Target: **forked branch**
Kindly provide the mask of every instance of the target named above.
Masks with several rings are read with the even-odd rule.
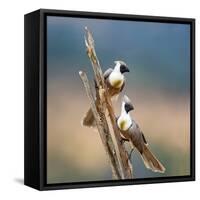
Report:
[[[97,86],[96,89],[96,100],[97,98],[99,103],[97,106],[95,103],[95,99],[92,93],[86,74],[83,72],[79,72],[81,78],[85,87],[87,95],[89,98],[92,110],[100,136],[106,152],[107,152],[111,165],[114,176],[118,179],[133,178],[132,167],[130,163],[128,154],[125,149],[124,145],[121,141],[121,138],[119,130],[117,127],[116,120],[113,107],[110,96],[108,92],[107,87],[104,80],[103,73],[101,68],[100,63],[96,54],[94,44],[94,40],[90,31],[86,28],[85,42],[88,56],[91,62],[93,68],[95,81]],[[105,113],[106,110],[108,110],[110,122],[111,122],[113,135],[113,140],[110,132],[107,119]]]

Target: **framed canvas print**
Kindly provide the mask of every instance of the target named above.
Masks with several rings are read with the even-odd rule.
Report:
[[[41,190],[135,184],[187,181],[195,180],[195,20],[188,18],[177,18],[82,12],[41,9],[25,15],[25,154],[25,185]]]

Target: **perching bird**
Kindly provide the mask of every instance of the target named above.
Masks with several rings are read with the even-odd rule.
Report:
[[[125,72],[129,72],[129,70],[126,64],[122,61],[115,61],[114,63],[116,64],[114,68],[115,69],[110,68],[105,71],[104,76],[105,82],[107,86],[110,96],[113,97],[117,95],[123,90],[125,83],[125,79],[124,74]],[[90,108],[83,119],[82,124],[82,125],[90,127],[94,127],[95,126],[95,122],[93,114],[91,109]],[[98,105],[98,100],[95,101],[96,105]]]
[[[117,125],[123,137],[131,142],[133,146],[133,148],[136,148],[139,152],[140,153],[146,168],[150,169],[155,172],[165,173],[165,168],[160,162],[153,154],[150,150],[148,146],[148,144],[145,138],[143,133],[136,122],[132,119],[129,113],[131,110],[135,110],[131,102],[127,96],[124,96],[121,109],[121,114],[118,118],[117,121]]]

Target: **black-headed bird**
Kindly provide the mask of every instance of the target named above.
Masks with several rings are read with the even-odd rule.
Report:
[[[118,95],[123,89],[125,85],[125,79],[124,74],[125,72],[129,72],[129,69],[126,64],[122,61],[114,61],[115,65],[114,69],[110,68],[105,71],[104,76],[105,82],[107,86],[108,91],[111,97],[114,97]],[[93,114],[91,108],[90,108],[83,119],[82,124],[82,125],[90,127],[95,127],[95,122]],[[98,105],[98,100],[95,101],[96,105]]]
[[[150,150],[148,146],[148,144],[143,133],[136,122],[132,119],[129,113],[131,110],[135,110],[130,100],[127,96],[124,96],[122,103],[121,112],[120,116],[117,119],[117,125],[123,137],[131,142],[133,146],[133,148],[136,148],[139,152],[141,156],[146,167],[146,168],[150,169],[155,172],[165,173],[165,168],[161,163]]]

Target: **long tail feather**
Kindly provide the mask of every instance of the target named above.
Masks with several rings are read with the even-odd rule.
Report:
[[[143,153],[141,155],[145,165],[148,169],[150,169],[155,172],[165,173],[163,172],[165,172],[165,168],[161,163],[153,154],[149,149],[147,145],[145,145],[144,148]]]

